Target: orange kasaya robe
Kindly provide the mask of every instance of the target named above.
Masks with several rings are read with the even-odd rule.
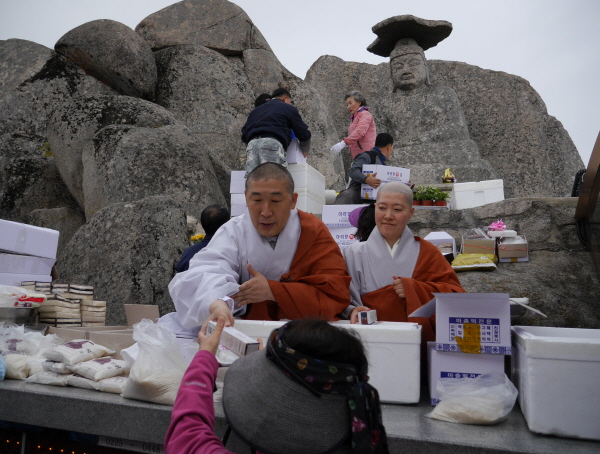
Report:
[[[347,307],[350,300],[349,285],[351,279],[347,272],[347,268],[340,250],[325,225],[313,215],[299,210],[298,213],[301,227],[301,231],[296,251],[288,273],[282,275],[280,281],[268,280],[269,284],[276,301],[272,302],[267,301],[248,305],[249,311],[244,318],[254,320],[277,320],[285,318],[293,320],[309,317],[333,321]]]

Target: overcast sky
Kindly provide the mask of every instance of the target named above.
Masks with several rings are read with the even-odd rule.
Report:
[[[235,0],[246,12],[265,37],[282,63],[297,76],[304,78],[309,67],[322,55],[335,55],[345,60],[377,64],[388,60],[367,52],[366,48],[375,37],[370,28],[376,23],[391,16],[409,14],[432,20],[446,20],[453,24],[453,33],[437,46],[426,52],[427,58],[457,61],[521,76],[529,81],[545,102],[549,113],[561,121],[573,140],[586,166],[593,146],[600,130],[600,82],[600,0],[594,0],[349,0]],[[172,0],[0,0],[0,39],[19,38],[33,41],[51,48],[62,35],[85,22],[98,19],[113,19],[134,28],[146,16],[176,2]]]

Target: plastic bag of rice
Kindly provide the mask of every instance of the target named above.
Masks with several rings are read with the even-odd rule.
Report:
[[[95,381],[115,376],[122,375],[128,371],[125,361],[116,359],[111,357],[104,357],[86,361],[69,367],[71,371],[82,376]]]
[[[96,390],[95,383],[94,381],[84,377],[77,375],[68,375],[66,378],[66,382],[68,386],[76,387],[85,389],[89,389]]]
[[[63,375],[72,373],[70,369],[63,363],[46,360],[42,363],[42,367],[44,371],[48,371]]]
[[[95,382],[95,386],[98,391],[120,394],[122,393],[126,384],[128,380],[128,376],[116,376],[109,378],[100,380],[97,382]]]
[[[26,381],[32,383],[43,384],[57,386],[67,386],[67,381],[68,375],[62,375],[51,372],[45,371],[40,373],[33,375],[27,378]]]
[[[113,354],[116,352],[103,346],[96,344],[90,340],[80,339],[76,339],[46,350],[43,354],[44,357],[52,361],[61,362],[70,366],[77,364],[81,362]]]
[[[30,356],[18,354],[9,354],[3,356],[6,364],[6,374],[5,378],[10,379],[24,380],[28,377],[29,373],[29,366],[28,362],[31,358]]]

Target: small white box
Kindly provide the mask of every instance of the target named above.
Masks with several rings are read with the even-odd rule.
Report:
[[[232,194],[243,194],[245,191],[245,171],[231,171],[230,192]]]
[[[298,192],[303,189],[307,189],[319,197],[325,197],[325,176],[308,164],[302,164],[294,164],[287,167],[294,180],[295,188],[295,192]]]
[[[258,341],[243,333],[233,327],[224,327],[220,337],[220,344],[227,348],[237,355],[240,356],[244,356],[253,352],[258,351],[259,347]],[[205,334],[210,335],[216,327],[216,322],[209,320]]]
[[[366,311],[362,311],[358,313],[358,323],[362,325],[371,325],[377,322],[377,311],[373,309],[372,310]]]
[[[377,173],[376,178],[380,179],[382,185],[389,182],[394,181],[402,182],[408,184],[410,180],[410,169],[383,165],[371,164],[365,164],[363,167],[363,174],[367,176]],[[361,184],[361,198],[369,200],[370,199],[374,200],[376,198],[378,190],[373,188],[367,184]]]
[[[512,328],[513,334],[514,350],[512,360],[512,379],[519,392],[518,398],[521,409],[531,431],[549,435],[600,440],[600,329],[590,329],[516,326]]]
[[[22,274],[41,275],[50,275],[55,259],[40,257],[0,253],[0,273]]]
[[[329,227],[337,227],[344,228],[353,227],[350,222],[349,216],[355,209],[368,206],[367,204],[360,204],[356,205],[327,205],[322,208],[322,220],[325,225]]]
[[[487,204],[504,200],[503,180],[491,180],[476,182],[454,183],[451,197],[453,209],[463,209],[481,206]]]
[[[15,253],[24,254],[47,258],[56,259],[57,248],[58,246],[59,232],[55,230],[4,220],[0,220],[0,250]]]
[[[306,164],[307,159],[302,152],[300,148],[299,141],[298,139],[292,139],[286,151],[286,162],[289,164]]]
[[[342,250],[360,241],[354,236],[357,230],[355,227],[328,227],[329,230],[333,238],[336,242],[340,248]]]
[[[457,251],[456,242],[454,238],[446,232],[431,232],[423,239],[430,242],[435,245],[446,243],[452,243],[453,253],[454,257],[458,256],[457,255]]]
[[[428,377],[430,397],[430,405],[435,406],[439,401],[436,391],[437,382],[441,378],[474,378],[482,374],[495,373],[505,373],[504,356],[500,355],[492,355],[470,354],[459,352],[440,352],[435,349],[435,342],[427,342],[428,362]]]
[[[0,284],[4,285],[20,287],[22,282],[29,281],[33,281],[51,283],[53,278],[49,275],[18,274],[6,273],[0,273]]]
[[[245,194],[239,194],[233,193],[231,194],[230,195],[230,199],[231,205],[242,205],[246,206],[246,201]]]
[[[505,293],[433,293],[434,299],[412,313],[408,317],[431,317],[435,312],[436,316],[436,349],[440,351],[456,352],[461,351],[478,351],[485,354],[510,355],[512,351],[510,329],[510,304],[509,295]],[[459,343],[464,344],[460,348]]]
[[[230,213],[232,217],[238,216],[244,214],[246,211],[246,205],[245,203],[243,204],[239,204],[231,205],[231,213]]]
[[[296,208],[303,211],[309,213],[321,215],[325,202],[324,191],[321,196],[308,189],[304,188],[296,188],[294,192],[298,193],[298,197],[296,205]]]

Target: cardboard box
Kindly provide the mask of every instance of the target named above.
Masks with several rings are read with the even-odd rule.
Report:
[[[495,254],[496,238],[484,239],[465,239],[463,236],[462,241],[462,245],[461,252],[467,254]]]
[[[435,406],[439,401],[436,390],[437,383],[440,378],[474,378],[482,374],[495,373],[505,373],[505,357],[501,355],[492,355],[470,354],[459,352],[445,352],[437,351],[435,342],[427,342],[428,364],[428,379],[430,398],[430,405]]]
[[[435,298],[408,316],[430,318],[435,312],[436,316],[436,349],[440,351],[459,352],[476,352],[488,354],[508,355],[512,353],[510,330],[510,306],[509,295],[505,293],[433,293]]]
[[[289,164],[306,164],[307,159],[302,152],[300,148],[299,141],[298,139],[292,139],[286,151],[286,162]]]
[[[478,182],[454,183],[451,198],[451,207],[454,209],[463,209],[476,207],[504,200],[503,180],[487,180]]]
[[[52,259],[56,259],[59,235],[58,231],[49,229],[0,219],[0,250],[15,253],[24,254]]]
[[[528,262],[529,260],[529,256],[525,256],[527,257],[517,257],[503,258],[499,258],[498,261],[502,263],[511,263],[524,262]]]
[[[220,344],[239,356],[244,356],[259,350],[260,345],[256,339],[254,339],[233,327],[224,327],[220,339]],[[209,321],[207,327],[206,334],[210,335],[216,326],[216,322],[212,321]]]
[[[4,285],[20,287],[22,282],[29,281],[35,281],[40,282],[51,283],[53,278],[49,275],[18,274],[6,273],[0,273],[0,284]]]
[[[457,254],[456,240],[446,232],[430,232],[424,239],[430,242],[435,245],[443,244],[448,243],[452,243],[452,253],[455,258]]]
[[[323,175],[317,170],[308,164],[302,164],[294,164],[287,167],[294,180],[295,188],[295,193],[302,189],[310,191],[317,197],[325,199],[325,176]]]
[[[50,275],[55,259],[31,256],[23,255],[0,253],[0,273],[20,274],[41,275]]]
[[[373,309],[372,310],[366,311],[362,311],[358,313],[358,323],[362,325],[371,325],[377,322],[377,311]]]
[[[520,407],[531,431],[549,435],[600,440],[600,329],[559,328],[524,326],[516,326],[512,328],[513,334],[514,351],[512,359],[512,379],[519,392],[518,398]]]
[[[498,239],[497,250],[497,254],[499,258],[519,258],[528,257],[528,245],[526,237],[523,235],[525,243],[507,244]]]
[[[245,191],[245,171],[231,171],[230,189],[230,193],[243,194]]]
[[[367,176],[377,173],[376,177],[382,181],[382,185],[392,181],[396,181],[408,184],[410,180],[410,169],[383,165],[371,164],[365,164],[363,167],[363,174]],[[378,190],[373,188],[367,184],[361,184],[361,198],[369,200],[373,200],[376,198]]]
[[[350,222],[349,216],[355,209],[368,206],[368,204],[360,204],[356,205],[352,204],[353,205],[325,205],[322,209],[322,221],[327,227],[348,228],[353,227]]]
[[[132,326],[137,323],[144,319],[148,319],[154,322],[160,317],[158,305],[132,304],[124,304],[125,313],[128,325]]]
[[[329,227],[329,230],[333,238],[336,242],[340,248],[342,250],[360,241],[354,236],[357,230],[355,227],[342,227],[344,228]]]

